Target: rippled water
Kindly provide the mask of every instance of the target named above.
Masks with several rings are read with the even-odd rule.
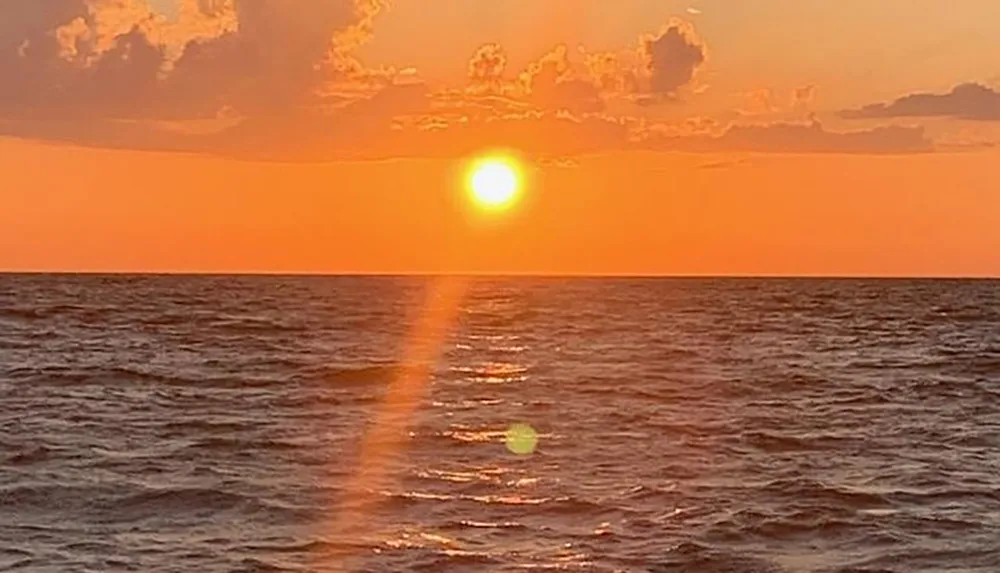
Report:
[[[362,466],[361,444],[413,338],[432,279],[38,276],[0,276],[0,568],[33,571],[323,571],[345,565],[356,571],[512,571],[524,569],[675,572],[1000,572],[1000,283],[984,281],[662,280],[471,280],[403,443],[382,451],[389,478],[347,493],[379,502],[347,509],[343,494]],[[531,424],[540,436],[534,455],[518,456],[504,448],[504,431],[513,423]]]

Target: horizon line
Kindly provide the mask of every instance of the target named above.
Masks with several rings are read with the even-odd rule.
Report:
[[[1000,280],[1000,275],[898,274],[872,275],[854,274],[792,274],[770,273],[749,274],[679,273],[608,273],[588,272],[576,273],[512,272],[404,271],[389,272],[369,271],[246,271],[134,270],[24,270],[0,269],[0,276],[37,276],[42,275],[65,276],[136,276],[159,277],[281,277],[322,278],[422,278],[445,277],[491,278],[588,279],[765,279],[780,280]]]

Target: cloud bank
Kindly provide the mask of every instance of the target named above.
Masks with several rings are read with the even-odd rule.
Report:
[[[850,132],[831,132],[817,122],[720,126],[698,117],[679,124],[657,123],[644,115],[653,105],[682,105],[705,90],[697,78],[709,61],[707,45],[690,23],[672,19],[658,33],[640,36],[630,48],[604,52],[572,51],[560,44],[522,69],[512,69],[503,45],[485,44],[469,56],[466,77],[452,85],[428,85],[414,70],[368,69],[353,55],[372,36],[375,19],[383,8],[383,0],[182,0],[171,19],[155,12],[145,0],[0,0],[0,135],[105,147],[203,153],[255,159],[321,160],[464,155],[484,147],[513,147],[537,156],[561,156],[615,150],[733,151],[839,153],[927,152],[932,146],[918,128],[886,127]],[[794,107],[808,109],[816,96],[810,85],[794,93]],[[960,93],[958,99],[982,113],[982,95]]]
[[[652,135],[645,140],[645,144],[652,149],[701,152],[732,151],[766,153],[819,153],[864,154],[917,153],[933,151],[934,147],[921,127],[884,126],[871,129],[844,132],[828,131],[818,120],[806,123],[778,122],[774,123],[743,125],[735,124],[728,127],[720,133],[682,136],[674,135]]]
[[[945,117],[968,120],[989,121],[1000,121],[1000,93],[988,87],[975,83],[966,83],[957,86],[946,94],[917,93],[904,96],[890,103],[878,103],[865,106],[859,109],[841,111],[840,116],[846,119],[860,119],[910,117]]]
[[[154,12],[144,0],[5,0],[0,6],[0,76],[6,81],[0,96],[0,115],[7,117],[172,118],[210,117],[229,107],[242,113],[271,112],[312,103],[327,83],[358,73],[358,64],[350,59],[348,51],[370,34],[371,21],[381,6],[378,0],[325,0],[321,2],[290,2],[286,0],[183,0],[176,23]]]

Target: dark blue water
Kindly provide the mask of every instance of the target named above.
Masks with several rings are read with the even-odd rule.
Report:
[[[985,281],[475,279],[469,282],[442,339],[428,339],[440,353],[423,388],[400,403],[414,411],[393,421],[405,432],[387,447],[361,446],[384,421],[375,416],[411,365],[403,364],[426,310],[425,294],[439,279],[345,278],[0,276],[0,571],[492,571],[545,570],[687,572],[1000,572],[1000,283]],[[505,431],[514,423],[529,424],[539,435],[533,455],[516,455],[505,448]],[[383,465],[382,479],[357,478],[374,460]]]

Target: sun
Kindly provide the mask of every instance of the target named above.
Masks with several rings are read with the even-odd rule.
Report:
[[[471,167],[468,182],[468,188],[473,201],[481,208],[489,210],[503,210],[514,204],[518,198],[521,186],[520,176],[516,164],[510,159],[493,157],[480,160]]]

